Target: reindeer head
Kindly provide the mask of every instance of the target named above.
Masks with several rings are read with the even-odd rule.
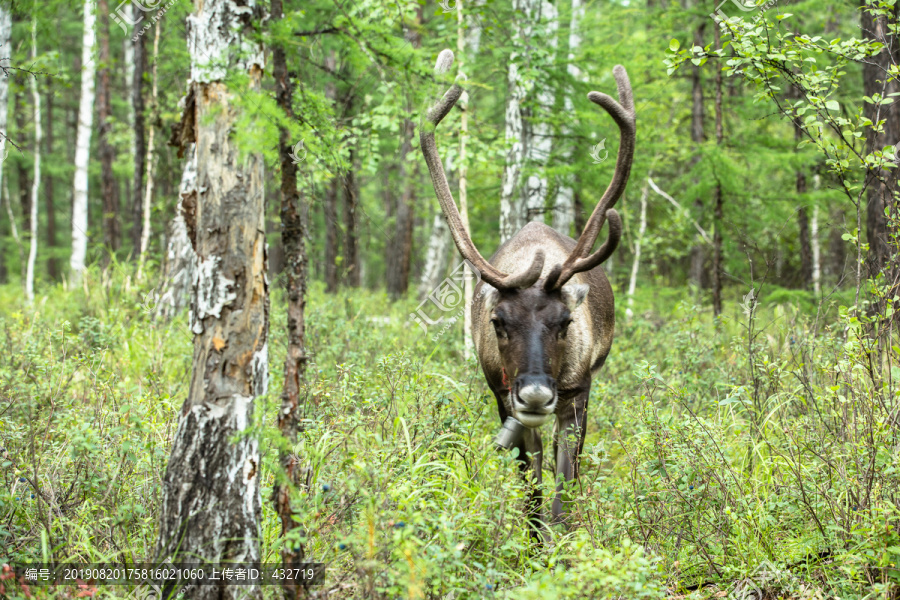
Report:
[[[461,96],[462,89],[457,82],[427,111],[420,135],[423,152],[431,175],[434,188],[457,248],[481,273],[482,286],[487,286],[479,305],[481,313],[488,314],[493,332],[483,332],[483,339],[495,339],[512,411],[525,426],[538,427],[553,414],[557,404],[557,382],[573,329],[586,328],[586,313],[583,303],[590,298],[590,287],[585,283],[569,282],[575,274],[592,270],[603,262],[614,252],[621,235],[621,219],[612,207],[624,191],[632,164],[635,140],[635,115],[631,89],[625,69],[616,65],[614,73],[618,89],[619,102],[601,92],[591,92],[587,97],[610,113],[620,129],[621,137],[613,179],[588,220],[582,233],[567,257],[544,273],[545,254],[536,235],[532,240],[528,225],[514,238],[519,246],[519,255],[528,257],[530,265],[516,273],[505,273],[482,257],[465,229],[448,184],[435,144],[435,129]],[[440,75],[448,71],[453,61],[453,52],[444,49],[438,57],[436,71]],[[591,253],[603,224],[609,220],[609,236],[596,252]]]

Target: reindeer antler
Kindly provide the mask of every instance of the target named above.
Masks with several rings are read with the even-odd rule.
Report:
[[[526,288],[534,284],[540,277],[544,262],[544,252],[540,248],[536,251],[532,264],[522,272],[514,275],[504,273],[493,266],[480,254],[465,229],[445,175],[437,149],[435,139],[435,128],[451,110],[462,94],[462,87],[455,81],[452,86],[427,112],[419,134],[425,160],[430,172],[435,191],[455,243],[462,256],[473,264],[480,273],[481,279],[498,289]],[[453,52],[445,48],[438,56],[435,69],[436,75],[441,76],[448,72],[454,60]]]
[[[588,94],[588,99],[604,108],[612,117],[620,129],[620,144],[613,178],[591,215],[572,252],[563,264],[554,268],[548,276],[544,284],[545,289],[549,290],[561,288],[574,274],[592,269],[609,258],[617,247],[621,234],[621,219],[613,207],[623,192],[628,180],[633,160],[636,132],[634,107],[631,87],[625,68],[618,64],[613,70],[617,85],[619,102],[604,93],[593,91]],[[593,246],[606,219],[609,219],[609,236],[602,246],[591,255],[587,256]]]

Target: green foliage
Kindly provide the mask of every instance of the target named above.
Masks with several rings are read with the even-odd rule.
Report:
[[[490,441],[498,426],[495,404],[475,363],[463,362],[459,323],[435,340],[407,321],[413,301],[391,304],[382,293],[325,294],[315,285],[307,312],[310,353],[303,431],[295,447],[287,447],[274,426],[284,349],[282,336],[272,336],[271,390],[257,402],[255,430],[263,453],[263,558],[274,562],[281,544],[303,542],[307,555],[330,564],[325,587],[341,586],[343,597],[664,598],[680,593],[696,599],[731,589],[765,563],[785,574],[770,590],[784,594],[815,590],[824,597],[858,598],[897,585],[900,474],[896,470],[894,408],[900,400],[897,342],[880,364],[870,360],[876,350],[859,318],[831,304],[808,310],[808,300],[776,288],[751,301],[730,302],[718,322],[686,300],[684,291],[639,290],[633,322],[620,315],[614,351],[594,385],[579,483],[568,493],[573,500],[570,530],[555,526],[550,544],[537,548],[529,539],[523,517],[527,489],[510,454],[495,452]],[[124,272],[102,280],[90,269],[83,287],[38,299],[36,312],[24,311],[10,286],[0,288],[4,353],[0,364],[2,469],[0,562],[38,560],[45,554],[59,561],[139,560],[152,554],[167,452],[190,375],[191,337],[182,316],[169,324],[153,321],[142,304],[145,290],[131,286]],[[304,487],[292,491],[301,526],[285,541],[268,497],[279,472],[278,451],[293,451],[307,470]],[[280,293],[274,294],[273,332],[284,319]],[[685,588],[704,583],[715,586],[692,594]],[[553,482],[546,479],[545,499],[552,496]]]

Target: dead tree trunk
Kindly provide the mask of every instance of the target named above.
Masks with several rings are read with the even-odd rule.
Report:
[[[98,150],[101,166],[101,193],[103,209],[103,236],[106,252],[111,256],[119,248],[121,239],[119,219],[119,188],[113,172],[114,150],[110,142],[111,127],[110,80],[110,66],[111,60],[109,40],[109,19],[108,0],[98,0],[99,32],[99,42],[98,61],[100,68],[98,75],[97,98],[98,120]]]
[[[292,447],[296,442],[302,411],[301,385],[307,361],[305,345],[305,307],[308,267],[305,243],[305,226],[300,194],[297,188],[297,166],[291,157],[293,143],[287,128],[280,130],[279,149],[281,172],[281,203],[280,207],[287,301],[287,323],[288,345],[284,368],[284,380],[281,409],[278,413],[278,429]],[[292,453],[282,451],[280,461],[284,473],[276,478],[272,498],[282,526],[282,534],[285,538],[282,550],[282,559],[285,569],[304,560],[303,544],[290,534],[298,525],[294,519],[290,496],[291,490],[300,484],[302,466],[299,458]],[[273,74],[275,81],[276,102],[289,120],[294,118],[292,103],[293,81],[287,66],[286,54],[282,45],[275,43],[273,50]],[[271,17],[274,26],[282,17],[282,0],[271,0]],[[284,589],[287,598],[301,597],[302,590],[287,580]]]
[[[194,336],[193,371],[188,396],[182,408],[164,480],[157,559],[217,563],[227,560],[247,563],[260,561],[260,453],[257,439],[248,432],[253,420],[254,399],[266,392],[268,375],[268,317],[269,311],[264,212],[264,160],[259,152],[240,150],[233,141],[233,129],[239,117],[233,104],[237,92],[224,83],[229,72],[246,71],[249,91],[258,92],[264,63],[263,49],[256,44],[256,26],[262,19],[262,9],[252,0],[207,0],[195,3],[195,11],[188,19],[188,45],[191,57],[191,80],[177,142],[183,148],[194,141],[197,160],[196,203],[185,212],[187,230],[198,259],[191,304],[191,325]],[[188,585],[184,595],[195,600],[262,599],[260,586]]]

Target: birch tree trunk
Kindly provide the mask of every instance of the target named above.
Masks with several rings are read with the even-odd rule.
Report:
[[[31,196],[31,212],[30,223],[31,235],[26,275],[25,289],[27,302],[32,303],[34,299],[34,275],[37,252],[38,238],[38,212],[41,175],[41,151],[42,135],[41,112],[41,101],[37,85],[37,79],[35,75],[30,75],[30,85],[33,99],[34,119],[34,169]],[[37,17],[35,13],[32,19],[32,60],[37,61],[36,33],[37,27]]]
[[[189,392],[181,412],[164,481],[157,559],[218,563],[222,561],[259,562],[260,478],[261,459],[257,439],[248,433],[253,417],[254,399],[266,392],[268,375],[268,294],[264,210],[264,162],[260,152],[240,152],[232,139],[232,130],[238,118],[232,101],[236,92],[223,83],[229,71],[246,70],[249,90],[258,92],[264,63],[263,49],[254,43],[263,10],[252,0],[195,0],[195,11],[188,19],[188,43],[191,59],[191,80],[178,140],[182,148],[194,141],[197,160],[196,204],[185,212],[187,230],[198,258],[191,303],[191,326],[195,335],[193,369]],[[184,595],[195,600],[262,598],[260,586],[188,585]]]
[[[452,250],[453,243],[449,228],[441,211],[437,210],[433,218],[425,262],[417,290],[419,298],[423,298],[437,288],[446,273]],[[448,178],[452,177],[453,169],[451,157],[449,154],[444,160],[444,168]]]
[[[11,146],[7,139],[7,135],[9,80],[7,76],[0,76],[0,190],[3,190],[3,167]],[[0,59],[5,59],[0,61],[5,67],[9,67],[11,29],[12,25],[10,6],[0,3]],[[4,256],[0,251],[0,282],[5,282],[7,278],[7,269]],[[16,223],[12,222],[13,229]]]
[[[93,54],[95,43],[95,17],[91,0],[85,0],[84,5],[81,86],[74,166],[75,170],[73,190],[72,237],[72,252],[70,260],[71,277],[74,284],[79,284],[84,270],[87,247],[88,215],[88,168],[91,132],[93,124],[94,92],[94,80],[96,65]]]
[[[525,223],[525,210],[520,187],[520,181],[527,153],[525,125],[522,104],[528,92],[520,70],[528,61],[527,45],[531,37],[533,20],[540,0],[512,0],[512,10],[518,21],[513,27],[512,44],[514,49],[510,55],[507,76],[507,98],[505,114],[505,140],[509,146],[501,186],[500,211],[500,242],[503,243],[513,236]]]
[[[813,262],[812,267],[812,277],[814,293],[818,297],[821,292],[821,276],[822,272],[821,253],[819,238],[819,209],[818,204],[814,204],[812,213],[812,217],[810,225]],[[820,185],[820,177],[817,173],[813,175],[814,189],[817,193]]]
[[[553,228],[564,235],[571,235],[571,230],[575,220],[575,199],[574,190],[575,174],[563,175],[559,183],[553,214]],[[579,24],[584,14],[584,9],[581,0],[571,0],[572,12],[568,40],[568,53],[567,72],[572,82],[577,82],[583,78],[580,70],[575,63],[577,53],[581,43],[581,37],[579,31]],[[562,155],[565,165],[571,165],[574,161],[574,146],[571,140],[574,130],[571,121],[567,120],[562,127],[562,133],[566,144]],[[574,116],[574,107],[571,93],[566,92],[563,103],[565,114]]]
[[[305,241],[306,230],[300,195],[297,188],[297,166],[291,158],[292,146],[295,142],[285,127],[280,130],[279,149],[281,172],[281,207],[282,243],[284,248],[285,280],[287,301],[287,331],[288,345],[284,368],[284,382],[277,422],[279,430],[292,447],[296,442],[302,411],[301,383],[304,376],[307,360],[305,345],[305,309],[308,269]],[[298,527],[291,504],[291,490],[301,484],[302,463],[299,457],[290,452],[281,452],[280,461],[284,474],[276,479],[272,498],[282,526],[282,534],[285,538],[282,550],[282,559],[285,569],[303,560],[305,553],[302,543],[290,533]],[[286,50],[277,42],[273,48],[273,76],[275,80],[276,102],[289,120],[294,120],[293,101],[293,80],[287,67]],[[276,25],[283,16],[282,0],[271,0],[272,26]],[[300,598],[302,590],[293,585],[293,581],[285,581],[284,590],[287,598]]]
[[[627,299],[626,318],[630,321],[633,317],[633,297],[636,289],[636,285],[640,264],[643,241],[647,225],[647,203],[649,183],[645,183],[641,191],[640,208],[640,222],[635,244],[633,261],[627,294]],[[648,182],[651,175],[652,174],[648,173]]]
[[[100,33],[98,59],[100,67],[98,74],[97,105],[98,113],[98,153],[101,164],[101,193],[103,208],[103,226],[104,244],[108,257],[113,255],[120,247],[121,233],[119,218],[119,188],[113,172],[113,165],[115,157],[114,149],[110,141],[110,136],[112,127],[111,116],[110,70],[111,60],[109,41],[109,19],[108,0],[98,0],[99,26]]]
[[[528,108],[526,118],[527,138],[526,162],[531,172],[527,179],[524,192],[524,203],[526,214],[526,221],[544,221],[548,191],[548,181],[544,171],[552,150],[551,126],[539,112],[543,110],[552,110],[554,99],[553,90],[545,81],[537,82],[538,90],[535,103]],[[551,57],[555,55],[557,47],[558,12],[555,4],[543,0],[540,4],[540,22],[542,26],[538,38],[542,45],[550,49]]]
[[[155,124],[158,117],[158,64],[160,31],[164,21],[160,21],[156,24],[154,35],[151,97],[151,112],[152,116],[148,134],[146,164],[146,188],[143,192],[141,215],[142,221],[139,251],[139,265],[138,276],[140,277],[148,248],[151,231],[150,217],[152,202],[154,183],[155,151]]]

